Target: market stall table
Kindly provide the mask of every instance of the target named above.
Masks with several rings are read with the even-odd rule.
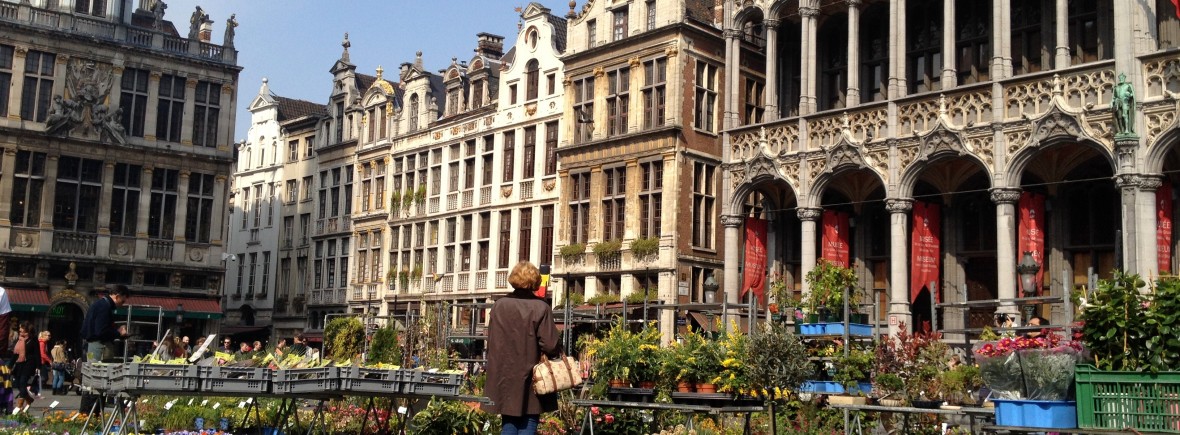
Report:
[[[856,411],[898,413],[903,415],[903,428],[908,426],[909,414],[933,414],[953,416],[963,416],[968,418],[969,431],[976,434],[976,427],[975,422],[976,418],[985,418],[994,412],[989,408],[982,408],[964,407],[956,409],[930,408],[902,407],[871,405],[851,405],[837,404],[828,407],[848,411]],[[859,416],[857,416],[855,422],[857,433],[863,433]],[[852,424],[845,426],[845,434],[852,434]]]

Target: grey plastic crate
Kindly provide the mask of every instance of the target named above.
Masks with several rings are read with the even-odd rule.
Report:
[[[200,390],[204,392],[221,393],[247,393],[268,394],[271,389],[272,372],[269,368],[249,367],[228,367],[212,366],[210,367],[198,367],[200,382]]]
[[[129,363],[113,367],[111,373],[112,389],[122,389],[128,391],[197,391],[199,386],[197,366],[191,365],[153,364],[143,363]]]
[[[384,393],[399,393],[402,384],[398,369],[377,369],[351,366],[340,368],[341,391]]]
[[[322,367],[320,368],[292,369],[274,371],[272,381],[272,393],[277,394],[304,393],[331,393],[340,391],[340,384],[339,367]]]
[[[407,394],[438,396],[455,396],[459,394],[460,389],[460,385],[453,385],[430,383],[407,383],[402,385],[402,393]]]
[[[111,376],[113,368],[119,364],[107,364],[84,362],[81,368],[81,385],[88,388],[99,391],[108,391],[112,390],[112,380]]]
[[[433,384],[452,385],[458,386],[462,384],[463,377],[463,373],[452,373],[432,372],[421,370],[401,370],[399,374],[401,382]]]

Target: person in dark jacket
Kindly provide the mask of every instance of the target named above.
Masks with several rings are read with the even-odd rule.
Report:
[[[129,289],[123,285],[115,285],[107,295],[99,299],[92,304],[87,312],[82,325],[81,336],[87,343],[86,353],[87,361],[99,361],[112,358],[114,350],[113,343],[116,339],[124,338],[128,335],[126,326],[115,326],[114,311],[125,304],[129,295]]]
[[[531,435],[536,433],[540,413],[557,410],[557,394],[537,395],[532,388],[532,368],[539,360],[542,353],[552,358],[560,357],[561,352],[557,330],[552,317],[552,309],[546,301],[537,297],[534,292],[540,283],[540,274],[538,268],[526,261],[518,263],[512,270],[507,280],[514,289],[512,293],[496,301],[491,311],[488,329],[486,377],[485,392],[492,403],[482,405],[482,410],[502,415],[502,435]]]
[[[14,382],[13,386],[16,391],[17,398],[16,407],[21,408],[34,402],[36,398],[33,388],[37,369],[39,368],[42,357],[39,344],[36,338],[36,329],[27,321],[20,324],[19,333],[14,350],[16,360],[13,369]]]

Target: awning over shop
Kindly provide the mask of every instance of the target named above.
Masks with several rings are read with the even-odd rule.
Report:
[[[127,305],[133,306],[133,316],[156,316],[157,312],[153,307],[162,307],[164,318],[172,318],[176,316],[179,307],[183,309],[185,319],[220,319],[223,314],[219,301],[212,299],[196,299],[153,296],[142,296],[132,295],[128,300]],[[127,315],[126,307],[116,310],[116,315]]]
[[[28,312],[48,312],[49,306],[50,305],[47,290],[43,289],[33,289],[5,288],[13,311]]]

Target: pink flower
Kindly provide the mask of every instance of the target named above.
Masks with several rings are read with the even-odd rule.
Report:
[[[597,407],[591,407],[591,413],[596,416],[599,415],[600,411],[601,410]]]
[[[608,424],[613,423],[615,419],[612,414],[606,414],[605,417],[605,422]]]

